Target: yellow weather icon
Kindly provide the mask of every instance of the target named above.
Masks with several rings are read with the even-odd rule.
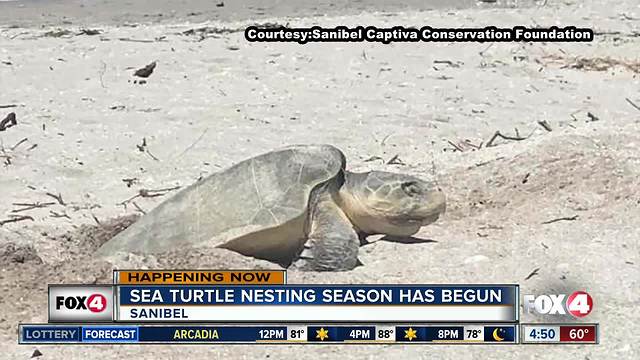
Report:
[[[494,340],[499,341],[503,341],[504,339],[504,337],[501,337],[499,333],[504,333],[504,330],[501,328],[497,328],[493,331],[492,335]]]
[[[325,328],[320,328],[320,330],[316,330],[317,336],[316,334],[316,338],[318,338],[322,341],[328,338],[328,330],[324,329]]]
[[[410,341],[418,337],[417,336],[416,333],[418,332],[410,327],[408,330],[404,330],[405,334],[404,338],[408,339]]]

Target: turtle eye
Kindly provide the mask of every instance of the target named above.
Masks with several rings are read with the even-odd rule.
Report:
[[[409,196],[413,196],[421,194],[422,192],[418,184],[414,181],[406,181],[408,182],[403,182],[401,185],[402,190]]]

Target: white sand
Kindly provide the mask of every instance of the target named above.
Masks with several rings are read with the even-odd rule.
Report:
[[[0,141],[11,163],[0,168],[0,220],[8,219],[18,203],[57,202],[44,193],[62,194],[63,203],[17,213],[35,219],[0,226],[0,244],[32,245],[45,264],[0,262],[1,296],[0,331],[6,358],[27,359],[36,347],[16,345],[17,322],[46,322],[46,283],[107,280],[111,265],[94,262],[81,238],[59,236],[79,226],[137,212],[131,204],[126,210],[118,204],[140,190],[183,186],[255,154],[293,143],[327,142],[344,150],[351,170],[385,169],[436,179],[450,199],[447,215],[417,235],[438,242],[419,244],[374,243],[361,249],[362,267],[346,273],[289,273],[289,282],[386,283],[520,283],[522,293],[550,293],[587,289],[595,299],[595,311],[585,320],[602,324],[600,346],[315,346],[38,346],[45,359],[106,358],[288,358],[302,355],[319,358],[589,358],[635,358],[640,348],[633,340],[638,332],[640,205],[640,113],[625,98],[640,105],[638,73],[619,65],[602,71],[572,68],[576,57],[637,61],[640,47],[640,7],[632,0],[559,5],[555,1],[540,8],[376,13],[344,16],[274,19],[270,22],[305,25],[454,26],[577,25],[615,34],[598,36],[594,43],[410,44],[247,44],[241,31],[199,39],[179,32],[202,26],[242,29],[248,23],[160,24],[129,27],[94,25],[104,33],[94,36],[42,37],[53,28],[0,28],[0,105],[17,104],[15,108],[0,109],[0,119],[14,110],[19,124],[0,133]],[[183,254],[177,259],[132,258],[116,265],[132,267],[165,264],[206,268],[275,266],[218,250],[208,254]],[[496,146],[454,153],[447,141],[485,143],[495,131],[514,136],[516,127],[520,135],[532,137],[522,141],[498,141]],[[159,64],[145,85],[133,84],[132,71],[155,60]],[[135,200],[141,209],[149,210],[168,196]],[[364,161],[376,155],[387,161],[396,154],[405,165],[385,165],[382,160]],[[550,219],[576,215],[577,220],[543,224]],[[144,137],[152,156],[137,149]],[[546,132],[537,122],[546,120],[554,131]],[[129,188],[124,178],[139,179]],[[160,41],[131,42],[121,38]],[[537,267],[538,275],[525,279]],[[448,59],[453,65],[434,62]]]

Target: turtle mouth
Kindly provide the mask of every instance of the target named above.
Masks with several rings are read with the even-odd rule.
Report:
[[[438,219],[442,212],[440,211],[429,211],[428,213],[417,215],[405,215],[397,216],[389,218],[389,222],[395,225],[402,226],[404,225],[409,226],[425,226],[434,222]]]

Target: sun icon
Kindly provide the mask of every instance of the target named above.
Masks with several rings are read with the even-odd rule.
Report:
[[[316,334],[316,338],[318,338],[322,341],[328,338],[328,330],[324,329],[325,328],[320,328],[320,330],[316,330],[317,336]]]
[[[408,330],[404,330],[405,334],[404,338],[408,339],[410,341],[418,337],[417,336],[416,333],[418,332],[410,327]]]

